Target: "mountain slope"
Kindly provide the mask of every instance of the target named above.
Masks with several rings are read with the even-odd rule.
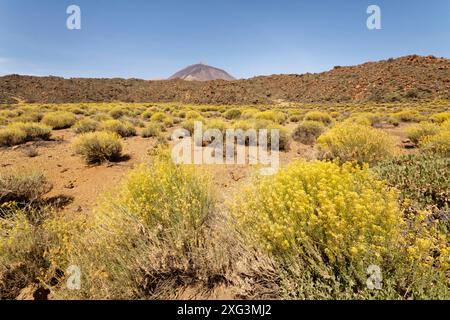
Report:
[[[119,101],[130,102],[169,102],[174,101],[201,104],[246,104],[269,103],[281,100],[286,101],[311,103],[341,102],[380,102],[426,100],[439,98],[450,99],[450,60],[443,58],[412,56],[401,57],[401,58],[369,63],[350,67],[336,67],[330,71],[318,74],[262,76],[244,80],[230,81],[217,80],[213,81],[183,81],[178,79],[157,81],[148,81],[133,79],[66,79],[55,77],[36,77],[12,75],[0,78],[0,103],[12,103],[17,101],[51,103]]]
[[[191,81],[201,81],[222,80],[226,80],[231,81],[236,79],[223,70],[213,67],[201,63],[189,66],[176,73],[168,79],[179,79]]]

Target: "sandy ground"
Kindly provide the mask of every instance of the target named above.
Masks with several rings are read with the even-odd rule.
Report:
[[[130,157],[126,161],[104,164],[97,166],[88,165],[79,157],[74,155],[71,149],[70,142],[76,135],[69,130],[53,131],[52,141],[34,142],[24,145],[6,149],[0,149],[0,170],[14,171],[31,170],[37,169],[43,172],[54,188],[45,196],[49,198],[57,197],[68,202],[65,210],[82,211],[89,211],[96,202],[97,197],[120,182],[124,174],[136,165],[145,161],[147,151],[153,147],[156,141],[139,137],[134,137],[124,140],[124,154]],[[30,158],[25,152],[30,148],[36,148],[38,155]]]
[[[89,212],[96,203],[99,196],[118,185],[126,173],[139,164],[149,160],[148,152],[157,144],[155,139],[145,139],[138,136],[129,138],[123,140],[124,153],[128,158],[120,162],[97,165],[87,165],[80,157],[73,154],[70,144],[75,135],[71,130],[60,130],[53,132],[51,141],[31,142],[25,145],[0,149],[0,171],[29,170],[36,169],[42,171],[53,186],[52,190],[45,196],[49,198],[56,198],[67,203],[64,210],[75,212]],[[238,190],[240,185],[249,182],[258,169],[254,166],[244,165],[203,165],[207,170],[211,172],[221,200],[227,200]],[[303,158],[309,160],[316,158],[316,149],[291,140],[290,151],[280,153],[280,163],[283,167],[296,158]],[[405,134],[405,124],[400,127],[384,129],[394,137],[400,147],[402,141],[406,139]],[[39,154],[34,157],[29,157],[26,152],[31,148],[35,148]],[[292,130],[295,124],[288,126],[288,130]],[[399,152],[412,152],[399,148]]]

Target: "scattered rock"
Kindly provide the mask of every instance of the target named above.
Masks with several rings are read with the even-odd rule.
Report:
[[[41,286],[37,284],[33,283],[28,286],[20,291],[19,295],[17,296],[16,300],[48,300],[48,297],[50,293],[50,290]]]
[[[75,187],[74,183],[71,181],[67,184],[63,186],[67,189],[74,189]]]

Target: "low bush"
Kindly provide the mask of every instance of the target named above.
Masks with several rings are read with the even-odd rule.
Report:
[[[49,140],[51,133],[51,128],[45,125],[37,123],[25,123],[17,122],[11,124],[5,128],[0,129],[0,146],[12,146],[21,144],[26,142],[40,139],[45,140]]]
[[[55,111],[57,112],[52,112],[46,113],[43,117],[41,121],[42,123],[51,127],[54,129],[63,129],[68,128],[75,124],[75,123],[77,119],[75,115],[73,113],[64,111]]]
[[[27,141],[38,140],[38,139],[47,140],[50,138],[52,129],[48,126],[42,124],[36,123],[24,123],[18,122],[10,125],[10,128],[13,128],[21,130],[25,132]]]
[[[82,133],[93,132],[97,130],[99,128],[100,124],[99,122],[91,118],[84,118],[80,120],[73,126],[73,131],[78,134]]]
[[[304,121],[295,128],[292,137],[294,140],[308,145],[313,145],[318,137],[325,131],[325,127],[322,122],[314,121]]]
[[[386,180],[388,184],[400,190],[403,200],[410,200],[416,203],[416,206],[423,209],[429,206],[436,206],[440,209],[449,208],[450,204],[450,169],[450,158],[437,157],[434,155],[426,154],[424,155],[405,155],[384,161],[377,165],[374,170],[381,178]]]
[[[129,114],[130,113],[129,110],[123,107],[117,106],[119,107],[115,107],[110,110],[109,115],[114,119],[119,119],[124,116]]]
[[[323,159],[338,159],[342,163],[348,161],[355,161],[360,164],[366,163],[373,164],[377,162],[390,157],[394,155],[395,151],[395,143],[391,137],[383,131],[362,125],[344,123],[334,127],[319,137],[317,143],[320,156]]]
[[[254,117],[257,120],[262,120],[271,121],[275,123],[282,124],[286,121],[286,116],[283,112],[279,111],[271,110],[266,110],[268,111],[264,111],[256,113]]]
[[[257,113],[259,113],[259,110],[256,108],[247,108],[243,110],[242,109],[241,118],[244,119],[249,119],[254,118]]]
[[[153,114],[150,119],[153,122],[157,122],[162,123],[166,126],[171,126],[173,123],[172,118],[168,115],[162,112],[157,112]]]
[[[278,130],[279,146],[279,151],[288,151],[290,148],[290,136],[285,128],[280,125],[272,123],[271,121],[260,120],[255,122],[253,128],[258,130],[258,142],[261,134],[259,130],[266,129],[267,131],[267,139],[268,147],[273,148],[271,139],[272,135],[272,130]]]
[[[407,137],[413,142],[417,144],[421,140],[426,137],[432,135],[434,135],[440,132],[441,128],[437,125],[432,123],[422,122],[423,123],[416,124],[409,127],[406,131]]]
[[[9,127],[0,129],[0,145],[1,147],[5,147],[12,146],[24,143],[26,140],[26,134],[23,130],[16,128],[7,128]]]
[[[334,163],[318,162],[294,162],[274,176],[259,178],[231,205],[231,212],[244,232],[249,235],[254,245],[264,248],[277,261],[284,297],[298,299],[391,299],[448,297],[450,293],[445,275],[449,266],[449,254],[445,239],[434,227],[420,223],[424,217],[406,222],[397,204],[397,191],[388,189],[367,167],[360,168],[349,164],[341,166]],[[368,268],[375,265],[381,269],[383,279],[382,290],[370,290],[367,286]]]
[[[15,202],[23,204],[28,204],[38,199],[50,190],[50,186],[42,172],[25,170],[26,171],[8,172],[9,173],[4,172],[0,173],[0,204],[8,202]]]
[[[149,120],[152,116],[154,113],[154,111],[150,109],[149,109],[145,111],[141,114],[141,117],[146,120]]]
[[[119,136],[117,134],[108,132],[94,132],[90,133],[84,133],[75,138],[72,144],[75,154],[81,155],[88,163],[100,163],[106,161],[113,161],[118,159],[121,157],[122,147]]]
[[[236,119],[240,117],[242,113],[241,110],[235,108],[233,109],[228,110],[224,113],[224,117],[229,120],[231,120]]]
[[[305,120],[322,122],[323,123],[326,125],[328,125],[332,123],[332,118],[328,113],[319,111],[313,111],[306,113],[304,118]]]
[[[225,132],[227,129],[233,127],[226,122],[220,119],[211,119],[205,123],[206,128],[209,129],[217,129],[224,133],[225,135]]]
[[[136,130],[132,124],[128,122],[117,120],[108,120],[101,123],[99,129],[101,130],[115,133],[122,137],[126,137],[135,136],[136,134]]]
[[[202,115],[198,112],[193,110],[186,112],[185,116],[186,120],[201,120],[203,119]]]
[[[161,125],[157,123],[151,123],[147,125],[146,126],[141,132],[141,136],[144,138],[156,137],[160,135],[162,130]]]
[[[426,152],[432,153],[446,157],[450,157],[450,130],[445,130],[435,135],[427,136],[422,139],[419,144],[419,147]]]
[[[434,122],[438,123],[442,123],[450,119],[450,112],[441,112],[443,113],[438,113],[431,116],[430,119]]]
[[[418,111],[414,110],[404,110],[391,114],[391,117],[403,122],[419,122],[422,120],[424,120],[424,118]]]
[[[292,115],[289,117],[289,121],[293,123],[297,123],[301,121],[303,118],[303,116],[299,115]]]

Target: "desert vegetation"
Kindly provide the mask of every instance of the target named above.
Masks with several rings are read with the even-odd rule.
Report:
[[[450,299],[449,195],[450,105],[445,99],[426,102],[352,103],[302,103],[227,105],[192,105],[184,103],[124,103],[2,104],[0,109],[0,298],[68,299],[270,298],[293,299]],[[183,128],[193,134],[195,121],[201,122],[203,130],[252,129],[279,129],[281,170],[271,176],[259,175],[258,165],[176,165],[169,152],[176,142],[169,139],[175,129]],[[379,266],[383,276],[381,290],[367,288],[369,266]],[[70,266],[81,266],[81,290],[70,290],[66,282],[70,276]],[[208,148],[208,141],[201,141],[200,147]]]

